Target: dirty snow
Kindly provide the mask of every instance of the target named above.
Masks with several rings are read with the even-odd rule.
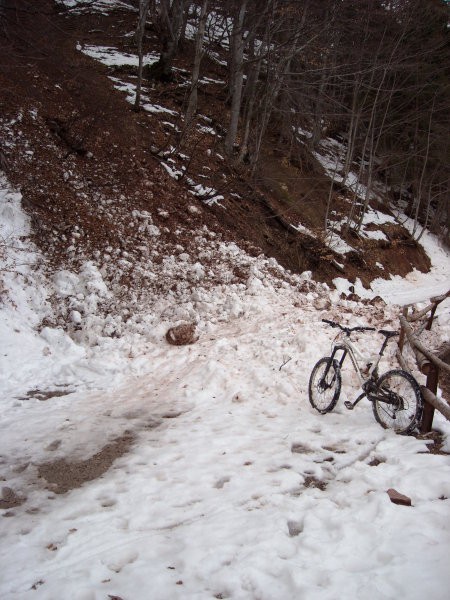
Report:
[[[365,403],[349,414],[341,400],[355,398],[358,387],[351,370],[345,369],[343,395],[335,411],[323,417],[310,408],[307,393],[308,376],[317,358],[328,353],[333,332],[320,322],[323,317],[396,328],[397,307],[370,307],[340,299],[324,285],[311,281],[309,274],[283,281],[268,274],[273,261],[248,257],[233,243],[223,247],[223,254],[250,265],[246,283],[194,291],[199,342],[187,347],[170,347],[163,337],[177,313],[164,311],[164,298],[141,315],[141,331],[123,321],[120,337],[108,337],[107,318],[98,308],[111,292],[96,264],[88,262],[79,273],[61,272],[46,278],[38,253],[26,239],[30,226],[20,207],[20,195],[0,179],[0,200],[2,248],[2,301],[1,308],[0,459],[3,500],[13,493],[24,503],[0,510],[2,520],[0,597],[6,600],[70,598],[80,600],[112,597],[159,600],[217,598],[277,600],[316,599],[447,598],[450,575],[448,570],[450,473],[449,456],[423,454],[427,442],[396,435],[379,427]],[[60,495],[36,475],[39,464],[63,458],[69,461],[86,460],[126,431],[134,437],[133,445],[101,477]],[[42,322],[52,314],[51,297],[71,302],[75,326],[81,313],[96,329],[100,320],[105,328],[91,340]],[[166,256],[167,269],[192,269],[192,277],[205,277],[205,266],[181,252],[178,261]],[[435,284],[449,280],[437,265],[449,260],[431,238],[425,237],[426,249],[437,253]],[[412,508],[391,504],[385,490],[392,487],[412,498]],[[377,335],[362,334],[360,340],[370,354],[382,342]],[[151,226],[151,216],[137,213],[133,219]],[[392,298],[404,282],[387,282]],[[448,335],[449,319],[440,314],[441,331]],[[438,415],[435,426],[449,434],[450,428]],[[392,346],[383,365],[387,369],[394,364]]]

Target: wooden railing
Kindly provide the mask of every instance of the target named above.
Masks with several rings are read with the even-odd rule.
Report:
[[[409,370],[402,354],[405,342],[408,342],[414,354],[419,369],[427,378],[425,386],[421,386],[422,395],[425,401],[421,432],[426,433],[431,432],[435,408],[450,421],[450,404],[437,397],[440,370],[450,373],[450,366],[442,360],[435,353],[431,351],[420,341],[419,336],[422,331],[431,329],[438,305],[450,295],[450,289],[446,294],[431,299],[429,305],[420,311],[410,310],[409,306],[405,307],[400,318],[401,327],[397,357],[403,369]],[[417,324],[414,330],[412,324]]]

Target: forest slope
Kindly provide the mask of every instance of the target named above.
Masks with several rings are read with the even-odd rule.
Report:
[[[145,86],[143,91],[151,97],[148,110],[135,114],[120,90],[131,90],[136,57],[134,43],[129,34],[135,28],[136,14],[131,4],[106,3],[108,10],[62,11],[61,5],[48,1],[37,6],[24,0],[8,0],[3,10],[7,35],[1,40],[3,53],[10,58],[0,69],[2,81],[2,158],[9,179],[20,187],[27,210],[32,217],[37,243],[51,262],[78,268],[83,258],[123,251],[139,263],[144,247],[148,250],[153,240],[126,217],[134,211],[149,213],[169,254],[180,244],[194,257],[199,255],[190,232],[203,226],[238,243],[253,254],[263,252],[294,272],[312,270],[316,278],[329,281],[343,273],[353,283],[358,276],[366,286],[374,278],[407,273],[413,268],[425,271],[430,265],[421,247],[412,241],[408,233],[388,215],[384,225],[369,225],[377,234],[346,238],[346,256],[324,238],[321,228],[330,181],[312,154],[301,171],[287,164],[277,150],[276,139],[272,146],[266,142],[259,177],[251,178],[245,167],[238,167],[221,155],[221,133],[225,126],[222,104],[221,65],[206,60],[204,70],[205,84],[199,88],[199,112],[203,119],[189,143],[192,150],[188,156],[175,146],[180,110],[186,100],[184,63],[192,48],[188,42],[174,81]],[[387,212],[377,200],[373,209]],[[339,239],[343,231],[333,231],[330,236]],[[158,43],[155,39],[153,52],[158,52]]]

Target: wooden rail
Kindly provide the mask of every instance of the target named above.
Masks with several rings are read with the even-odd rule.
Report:
[[[424,400],[430,404],[442,414],[450,421],[450,405],[444,401],[438,398],[425,386],[421,386],[421,389]]]
[[[428,373],[426,371],[430,368],[430,364],[433,364],[439,368],[445,370],[450,373],[450,365],[441,360],[437,355],[427,349],[417,338],[408,322],[404,316],[400,316],[400,322],[408,340],[415,353],[417,362],[420,369],[424,374]]]
[[[431,432],[435,408],[450,421],[450,405],[437,397],[437,393],[440,370],[450,373],[450,365],[441,360],[437,355],[429,350],[416,336],[425,329],[431,330],[437,306],[450,295],[450,290],[445,294],[431,299],[427,307],[419,311],[414,311],[409,315],[409,307],[405,307],[400,318],[401,327],[397,357],[402,367],[408,369],[402,354],[405,341],[408,342],[415,356],[417,365],[421,372],[427,376],[426,386],[421,386],[422,395],[425,400],[421,432],[426,433]],[[414,331],[410,323],[416,323],[426,318],[426,322],[419,326],[418,330]]]

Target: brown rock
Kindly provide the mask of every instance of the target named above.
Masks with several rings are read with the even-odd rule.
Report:
[[[6,486],[1,488],[0,509],[8,509],[13,508],[19,506],[24,502],[26,498],[19,496],[14,490]]]
[[[409,506],[411,506],[411,499],[408,497],[400,493],[396,490],[392,488],[388,488],[387,493],[392,503],[400,505]]]
[[[359,302],[361,299],[359,295],[355,293],[351,292],[353,293],[348,294],[346,298],[346,299],[350,301]]]
[[[327,310],[331,308],[331,301],[327,298],[316,298],[313,303],[314,307],[318,310]]]
[[[198,339],[198,335],[196,331],[196,325],[192,323],[190,324],[183,324],[169,329],[166,334],[166,339],[169,344],[176,345],[186,345],[195,343]]]

